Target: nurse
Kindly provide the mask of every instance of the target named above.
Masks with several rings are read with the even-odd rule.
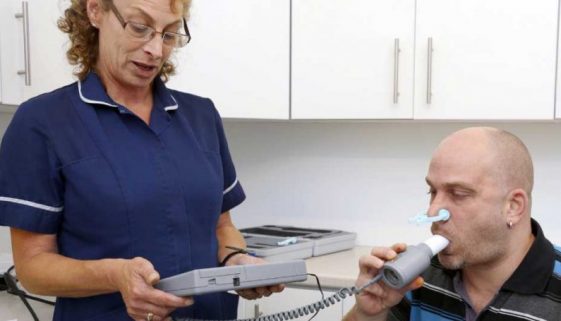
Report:
[[[20,106],[4,136],[0,151],[0,225],[10,226],[14,259],[18,277],[26,289],[34,293],[58,297],[53,320],[162,320],[170,316],[216,319],[235,318],[238,297],[222,293],[182,299],[153,288],[160,278],[199,268],[239,264],[258,263],[258,259],[230,250],[225,246],[246,247],[243,238],[232,222],[229,211],[245,199],[232,162],[219,115],[210,100],[166,88],[165,82],[175,70],[168,58],[174,49],[185,46],[191,38],[185,21],[191,0],[73,0],[58,25],[69,36],[71,46],[67,54],[70,63],[76,66],[77,82],[27,101]],[[282,285],[241,291],[240,295],[252,299],[282,290]]]

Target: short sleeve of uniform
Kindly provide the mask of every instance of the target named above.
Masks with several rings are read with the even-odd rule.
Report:
[[[62,183],[57,170],[57,160],[47,128],[47,117],[42,116],[40,112],[41,106],[32,102],[28,102],[21,105],[12,120],[3,137],[0,149],[0,225],[14,227],[38,233],[53,234],[57,232],[63,210],[62,189]]]
[[[215,121],[220,147],[220,151],[222,163],[224,180],[222,211],[221,212],[223,213],[230,210],[244,201],[246,196],[237,176],[235,168],[231,157],[222,122],[220,117],[213,104],[215,112]]]

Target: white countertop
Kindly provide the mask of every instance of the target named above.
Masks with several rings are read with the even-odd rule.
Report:
[[[329,289],[339,289],[345,287],[349,287],[353,286],[358,275],[359,271],[358,263],[360,256],[370,253],[371,247],[367,246],[358,246],[353,249],[316,257],[306,259],[307,272],[315,274],[319,277],[322,288]],[[288,285],[291,287],[300,287],[317,289],[316,278],[310,277],[304,282],[295,283]]]

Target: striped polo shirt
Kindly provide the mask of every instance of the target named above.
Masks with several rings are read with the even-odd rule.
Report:
[[[555,247],[545,238],[539,224],[532,219],[532,232],[535,236],[535,240],[525,257],[513,274],[505,283],[491,302],[477,317],[477,321],[561,321],[561,247]],[[430,268],[423,275],[425,282],[423,287],[408,293],[400,303],[391,310],[388,320],[411,321],[425,321],[466,320],[466,314],[471,308],[457,288],[459,273],[455,271],[444,269],[435,257]]]

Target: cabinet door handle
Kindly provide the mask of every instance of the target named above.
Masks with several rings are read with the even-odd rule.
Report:
[[[393,98],[393,103],[396,104],[398,103],[399,93],[399,57],[400,51],[399,42],[399,38],[395,38],[394,41],[394,69]]]
[[[259,304],[255,304],[254,307],[254,318],[258,318],[264,314],[261,311],[260,313]]]
[[[17,18],[22,18],[23,25],[24,53],[24,70],[20,70],[16,73],[19,75],[25,75],[25,85],[30,87],[31,83],[31,78],[30,57],[29,24],[28,5],[28,1],[22,1],[22,13],[16,13],[15,16]]]
[[[432,74],[433,52],[433,41],[432,37],[429,37],[428,40],[427,64],[427,93],[426,100],[427,104],[431,104],[432,98]]]

